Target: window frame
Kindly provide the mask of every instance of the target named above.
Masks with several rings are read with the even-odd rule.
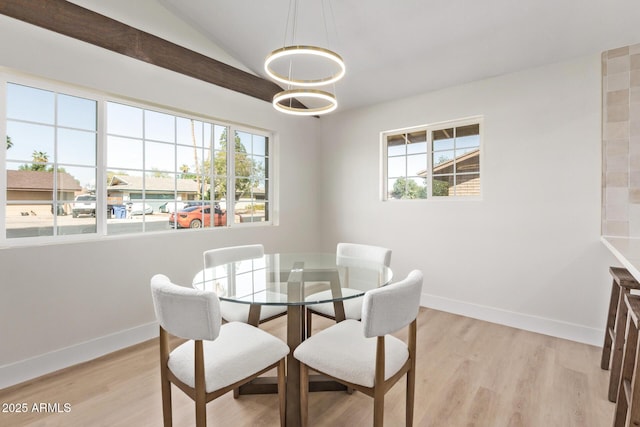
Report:
[[[277,137],[276,132],[244,124],[240,124],[192,112],[109,94],[63,82],[59,82],[0,68],[0,138],[6,140],[8,128],[7,91],[8,84],[16,84],[61,94],[93,100],[97,105],[96,120],[96,183],[95,187],[96,201],[96,231],[92,233],[68,234],[56,234],[44,236],[14,237],[7,237],[7,149],[0,150],[0,162],[2,170],[0,174],[0,202],[3,208],[0,214],[0,226],[3,232],[0,238],[0,247],[29,246],[45,244],[59,244],[71,242],[133,237],[150,234],[185,232],[215,232],[214,229],[255,227],[277,225],[276,216],[276,183],[277,178],[275,173]],[[269,209],[264,221],[248,222],[234,222],[234,203],[228,203],[227,223],[223,226],[212,226],[194,230],[174,229],[151,231],[143,229],[133,232],[108,234],[107,225],[107,119],[107,102],[112,102],[137,108],[171,115],[177,117],[191,119],[226,128],[228,137],[236,131],[240,131],[265,137],[266,141],[268,177],[266,181],[265,209]],[[233,153],[235,144],[227,144],[227,168],[233,169],[234,157]],[[227,170],[227,188],[235,188],[235,177]],[[207,172],[212,180],[214,176],[214,167],[211,161],[211,166]],[[57,223],[57,215],[54,215],[52,222],[54,229]],[[214,153],[212,130],[211,152]]]
[[[273,198],[274,192],[273,184],[274,180],[273,175],[274,157],[273,153],[274,149],[273,139],[275,134],[236,124],[227,126],[227,134],[234,138],[236,133],[240,132],[244,133],[248,133],[253,136],[262,136],[267,140],[265,148],[265,159],[267,160],[265,165],[268,172],[265,176],[266,185],[265,192],[265,221],[235,222],[236,202],[229,206],[228,200],[227,202],[227,218],[232,217],[232,224],[239,225],[248,226],[252,224],[258,225],[264,223],[275,224],[273,220]],[[230,161],[235,159],[235,150],[227,147],[227,188],[235,188],[236,168],[236,161]],[[211,171],[212,177],[215,176],[215,171]],[[227,189],[227,200],[230,192]],[[252,150],[251,155],[255,155]],[[230,141],[227,141],[228,146]]]
[[[483,135],[484,125],[484,116],[472,116],[469,117],[428,124],[390,130],[380,132],[380,169],[381,173],[380,190],[380,200],[386,202],[420,201],[427,202],[443,201],[447,200],[452,201],[461,201],[482,200],[483,194],[483,181],[482,176],[484,173],[483,159],[484,155],[484,139]],[[457,128],[475,124],[479,125],[479,162],[480,192],[478,195],[469,195],[433,196],[433,178],[434,174],[433,157],[433,133],[436,131],[451,128]],[[389,177],[388,165],[389,161],[388,138],[395,135],[406,133],[421,132],[426,131],[426,166],[425,174],[427,195],[426,198],[416,198],[412,199],[406,198],[397,199],[389,196]],[[405,171],[405,179],[410,176],[409,172]],[[404,157],[407,159],[408,155],[405,151]],[[458,175],[457,171],[454,175]]]

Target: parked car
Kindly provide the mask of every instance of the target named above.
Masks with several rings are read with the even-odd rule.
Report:
[[[96,216],[96,199],[95,195],[85,194],[76,196],[74,201],[72,204],[72,217],[76,218],[80,215],[87,215]]]
[[[182,202],[181,201],[175,202],[171,201],[163,204],[158,208],[159,212],[164,213],[172,213],[175,211],[179,211],[189,206],[188,203]]]
[[[129,215],[140,215],[144,214],[149,215],[153,214],[153,207],[148,204],[128,202],[124,205],[126,205],[126,210]]]
[[[198,228],[211,226],[211,205],[198,205],[196,206],[190,206],[170,215],[169,220],[170,226],[176,228]],[[226,211],[222,211],[217,203],[214,208],[214,226],[222,226],[226,225]]]

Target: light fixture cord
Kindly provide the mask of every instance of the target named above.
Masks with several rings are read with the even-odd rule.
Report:
[[[291,30],[291,45],[295,45],[296,40],[297,28],[298,4],[298,0],[290,0],[288,13],[287,20],[287,30],[289,26],[289,21],[293,9],[293,14]],[[289,62],[288,73],[288,79],[292,81],[293,69],[293,62],[290,58]],[[286,38],[287,32],[285,29],[285,39],[283,44],[283,48],[287,46]],[[292,87],[291,83],[287,84],[287,88],[289,91]],[[292,106],[293,99],[289,99],[289,106]]]
[[[295,45],[296,42],[297,28],[298,6],[298,1],[296,0],[294,2],[294,12],[292,30],[292,45]]]
[[[289,0],[289,4],[287,16],[285,27],[283,42],[283,46],[284,48],[287,44],[287,38],[289,29],[289,25],[291,18],[291,14],[293,2],[293,0]]]
[[[331,49],[331,47],[329,41],[329,36],[327,22],[327,18],[325,12],[325,0],[322,0],[321,10],[322,18],[323,23],[325,32],[325,37],[327,49]],[[331,6],[329,1],[329,7]]]
[[[327,18],[325,15],[325,1],[328,5],[328,9],[331,20],[333,24],[333,28],[336,34],[336,40],[337,38],[337,27],[335,23],[335,17],[332,5],[331,0],[322,0],[322,17],[324,25],[325,34],[326,42],[327,49],[331,49],[332,47],[329,41],[329,35],[327,23]],[[337,96],[336,85],[334,81],[332,84],[333,92],[334,96]]]

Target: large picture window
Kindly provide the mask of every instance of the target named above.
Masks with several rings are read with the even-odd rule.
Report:
[[[383,196],[384,200],[403,199],[418,199],[481,196],[480,178],[481,118],[474,118],[439,124],[386,132],[382,132],[384,160]]]
[[[22,238],[60,239],[56,236],[79,234],[110,235],[145,232],[238,226],[270,222],[270,191],[271,133],[250,128],[214,121],[102,97],[98,94],[76,94],[12,82],[6,82],[6,129],[4,238],[9,242]]]

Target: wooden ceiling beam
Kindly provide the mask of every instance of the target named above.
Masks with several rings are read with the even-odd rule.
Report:
[[[283,90],[277,84],[241,70],[118,21],[64,0],[1,0],[0,5],[0,14],[8,16],[124,55],[225,88],[257,98],[271,103],[273,95]],[[305,108],[299,101],[298,108]]]

